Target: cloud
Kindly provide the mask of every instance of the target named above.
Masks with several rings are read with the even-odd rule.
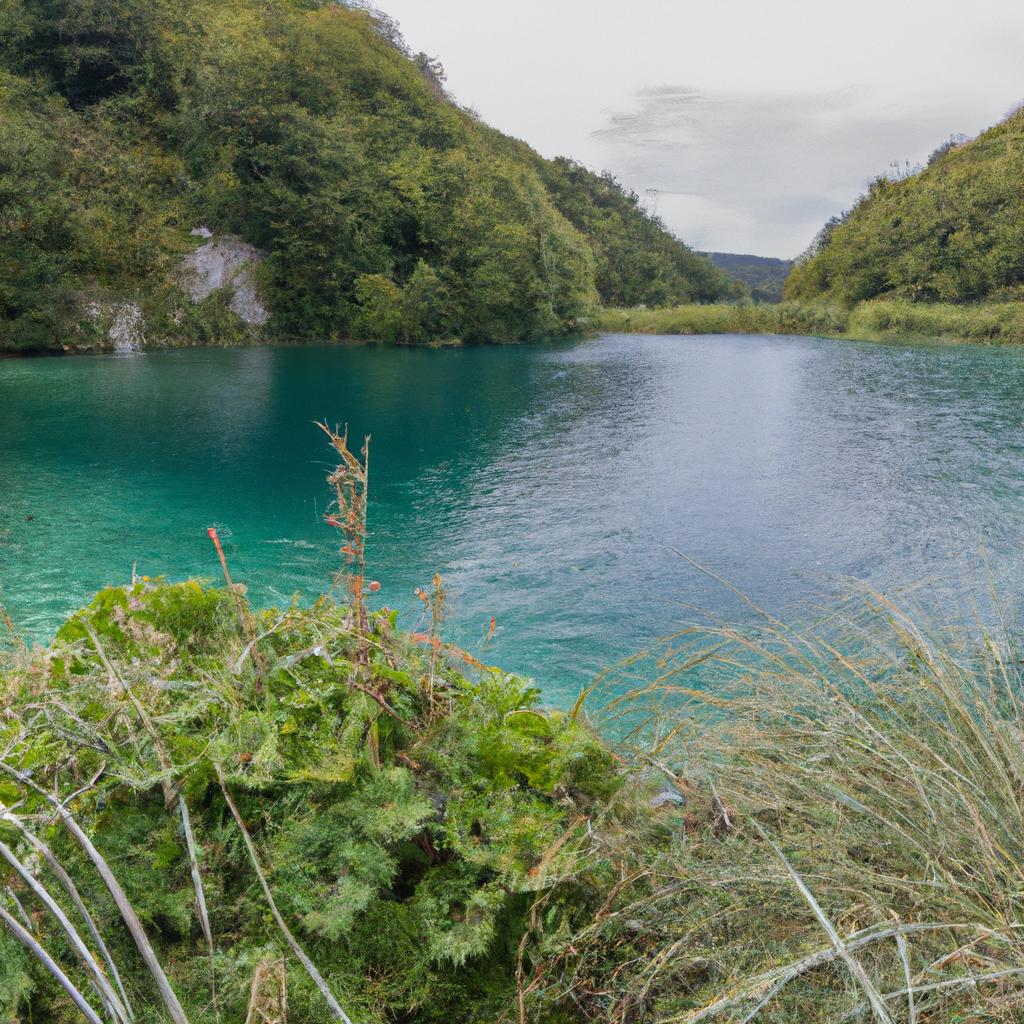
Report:
[[[793,256],[805,247],[826,219],[851,205],[873,177],[886,171],[892,161],[920,161],[953,131],[962,130],[964,115],[955,101],[938,104],[906,97],[900,104],[884,103],[871,89],[854,87],[814,93],[704,91],[687,85],[666,84],[638,89],[632,109],[605,112],[604,124],[591,134],[613,172],[642,194],[657,190],[658,212],[674,231],[699,248],[752,250],[767,255]]]

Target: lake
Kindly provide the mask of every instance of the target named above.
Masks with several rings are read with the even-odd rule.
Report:
[[[888,590],[931,578],[944,599],[967,608],[979,586],[979,546],[983,541],[1001,587],[1017,593],[1024,568],[1024,351],[1006,348],[883,345],[792,337],[606,337],[587,341],[449,350],[325,347],[178,350],[143,355],[0,361],[0,582],[3,600],[22,630],[40,641],[95,589],[139,574],[220,578],[206,528],[218,527],[235,577],[263,604],[322,592],[338,564],[336,535],[323,523],[330,452],[314,420],[349,423],[351,435],[372,434],[369,576],[381,582],[380,602],[400,609],[407,629],[419,621],[414,590],[439,570],[451,595],[448,635],[488,661],[535,676],[553,703],[568,701],[597,671],[692,618],[694,605],[731,617],[746,612],[727,589],[674,553],[683,552],[781,615],[794,612],[852,578]],[[483,644],[492,615],[498,632]]]

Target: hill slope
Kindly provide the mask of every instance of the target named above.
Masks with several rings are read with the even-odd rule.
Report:
[[[265,255],[253,280],[271,315],[261,335],[328,338],[365,337],[412,342],[451,337],[490,341],[535,337],[569,329],[600,301],[707,301],[729,293],[729,281],[648,218],[634,198],[609,181],[564,163],[552,163],[484,125],[446,98],[435,64],[407,52],[388,20],[333,3],[304,0],[17,0],[0,8],[0,348],[107,345],[111,325],[138,317],[137,335],[152,343],[244,340],[252,331],[230,310],[231,288],[222,288],[195,305],[183,294],[181,259],[201,244],[190,234],[201,226],[256,247]]]
[[[794,265],[792,260],[731,253],[708,252],[704,253],[714,265],[748,288],[751,296],[757,302],[778,302],[782,300],[784,284]]]
[[[961,302],[1020,298],[1024,293],[1024,112],[1020,110],[970,143],[944,148],[926,169],[902,181],[877,179],[851,212],[825,226],[809,255],[793,272],[786,284],[786,298],[803,299],[825,297],[847,303],[884,296],[930,301]]]

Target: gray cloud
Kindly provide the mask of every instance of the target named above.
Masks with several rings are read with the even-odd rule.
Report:
[[[794,255],[806,246],[825,219],[850,205],[872,177],[886,171],[892,161],[921,160],[959,125],[954,103],[937,108],[915,102],[885,106],[867,89],[850,88],[811,94],[760,92],[710,92],[683,85],[662,85],[637,90],[633,109],[606,112],[604,124],[591,135],[601,146],[610,169],[643,195],[657,189],[658,213],[696,247],[748,248],[779,255]]]
[[[547,156],[570,155],[592,167],[610,169],[638,192],[660,187],[659,213],[683,238],[702,247],[783,255],[801,251],[825,219],[850,205],[869,180],[895,160],[921,160],[953,132],[976,134],[1024,96],[1020,56],[1024,42],[1024,5],[1017,0],[862,0],[853,3],[804,0],[555,0],[375,0],[399,20],[412,46],[443,57],[453,94],[499,128],[525,140]]]

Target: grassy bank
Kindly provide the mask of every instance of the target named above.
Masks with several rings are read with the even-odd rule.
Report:
[[[692,305],[655,309],[604,309],[595,321],[599,330],[609,332],[663,334],[802,334],[868,340],[901,340],[1024,344],[1024,304],[1013,302],[982,305],[962,305],[880,300],[861,303],[849,309],[838,305],[812,304],[788,301],[773,305],[746,305],[738,304]]]
[[[1024,856],[1024,724],[1020,645],[1013,639],[927,633],[900,610],[873,596],[831,616],[825,626],[794,632],[767,618],[754,630],[690,630],[611,680],[611,699],[590,698],[608,740],[599,739],[581,710],[546,712],[528,682],[479,664],[429,633],[402,634],[391,616],[322,601],[310,608],[255,612],[239,590],[141,582],[104,591],[39,650],[12,649],[0,669],[3,714],[1,772],[0,1014],[4,1020],[81,1020],[39,952],[45,950],[81,1001],[114,1021],[137,1021],[406,1022],[659,1022],[1019,1021],[1024,1010],[1021,867]],[[689,672],[699,663],[704,690],[690,689]]]

